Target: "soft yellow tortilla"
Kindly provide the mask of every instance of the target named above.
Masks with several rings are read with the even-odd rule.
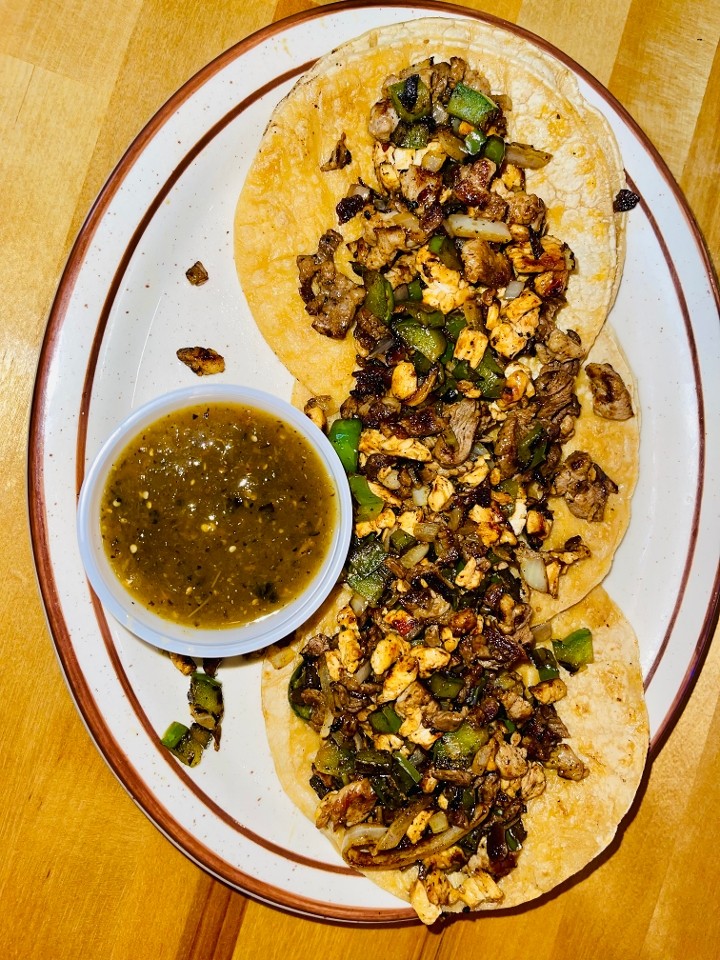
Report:
[[[578,260],[567,291],[568,304],[557,316],[562,329],[575,329],[588,349],[601,328],[613,300],[621,272],[624,247],[612,201],[625,178],[610,125],[581,97],[575,78],[566,67],[524,39],[503,28],[479,22],[428,18],[370,31],[319,60],[275,110],[241,194],[235,218],[235,257],[242,287],[260,331],[286,367],[314,394],[328,394],[339,401],[347,394],[356,357],[352,334],[337,342],[314,332],[298,291],[296,256],[315,252],[319,238],[329,228],[338,229],[350,240],[358,226],[351,221],[339,229],[334,208],[357,178],[377,187],[372,162],[373,140],[367,129],[368,115],[386,76],[432,55],[441,60],[460,55],[488,77],[493,90],[510,95],[514,109],[508,113],[509,137],[553,153],[553,160],[542,170],[528,171],[527,190],[543,197],[548,208],[548,232],[567,242]],[[353,161],[340,171],[320,171],[344,131]]]
[[[543,550],[560,549],[571,536],[580,535],[591,552],[591,557],[573,564],[562,576],[557,598],[533,590],[529,601],[533,611],[533,621],[540,624],[580,601],[590,590],[601,582],[610,569],[615,552],[627,530],[631,515],[631,501],[639,470],[640,413],[635,383],[628,363],[611,329],[606,325],[597,337],[586,363],[609,363],[622,378],[630,393],[633,404],[634,416],[626,421],[611,421],[598,416],[593,410],[592,396],[588,376],[581,370],[576,391],[582,410],[573,436],[563,447],[563,459],[576,450],[586,451],[618,487],[618,493],[609,495],[602,521],[593,522],[573,517],[563,497],[553,497],[548,501],[555,517],[551,533],[543,545]]]
[[[553,637],[562,638],[581,625],[592,630],[595,662],[568,679],[568,696],[555,706],[570,732],[569,745],[590,769],[590,776],[579,782],[566,781],[547,771],[547,787],[541,796],[529,802],[527,814],[522,817],[529,834],[515,870],[498,882],[505,896],[501,902],[480,905],[480,911],[521,905],[547,892],[585,867],[610,844],[640,785],[650,737],[637,640],[628,621],[602,588],[596,588],[580,604],[562,613],[553,623]],[[318,800],[308,784],[310,765],[320,743],[319,736],[290,710],[287,699],[287,683],[298,659],[294,657],[277,669],[269,658],[264,662],[262,684],[263,709],[273,758],[282,787],[301,811],[313,821]],[[414,867],[404,871],[366,871],[369,879],[406,901],[418,870]],[[328,626],[343,600],[337,597],[329,602],[322,614]],[[296,646],[323,627],[318,621],[303,633]],[[342,843],[342,832],[329,836],[338,849]]]

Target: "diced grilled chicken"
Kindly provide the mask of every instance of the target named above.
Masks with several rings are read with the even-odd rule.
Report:
[[[511,263],[504,253],[491,247],[487,241],[480,238],[476,238],[467,241],[462,247],[461,254],[464,266],[465,277],[470,283],[479,284],[496,289],[503,288],[512,280],[514,276]]]
[[[343,787],[338,791],[333,791],[321,800],[316,813],[315,821],[318,828],[322,829],[330,824],[334,827],[343,826],[351,826],[364,820],[376,804],[377,798],[368,779],[364,778],[352,782]]]

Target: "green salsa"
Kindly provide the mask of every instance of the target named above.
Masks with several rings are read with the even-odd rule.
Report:
[[[127,446],[109,473],[101,505],[101,530],[106,553],[118,578],[137,601],[164,618],[203,628],[219,628],[243,625],[273,612],[298,596],[317,573],[329,548],[338,511],[336,492],[327,471],[315,450],[299,432],[273,415],[232,404],[207,404],[176,411],[150,425]]]

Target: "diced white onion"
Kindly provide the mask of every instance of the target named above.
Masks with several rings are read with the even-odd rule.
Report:
[[[432,522],[423,522],[415,524],[413,530],[413,534],[416,539],[425,543],[429,543],[435,540],[440,530],[440,524]]]
[[[368,605],[368,600],[359,594],[354,592],[349,602],[349,604],[356,615],[362,614]]]
[[[374,853],[376,853],[396,848],[405,835],[408,828],[421,810],[425,809],[432,801],[431,796],[426,796],[413,803],[403,812],[399,813],[382,838],[377,842]]]
[[[322,727],[319,732],[319,736],[322,738],[328,738],[334,719],[333,711],[328,708],[326,711]]]
[[[426,485],[421,485],[423,486],[413,488],[412,493],[412,498],[415,505],[419,507],[423,507],[427,504],[430,491],[430,488]]]
[[[378,343],[368,356],[372,358],[384,355],[393,345],[395,341],[392,337],[388,337],[378,342]]]
[[[348,849],[354,846],[363,846],[377,843],[383,835],[387,832],[387,828],[382,825],[364,823],[364,822],[348,828],[344,834],[341,852],[344,855]]]
[[[357,670],[354,675],[354,679],[359,683],[364,683],[370,674],[371,670],[371,662],[368,658]]]
[[[545,564],[543,559],[538,555],[519,558],[519,567],[523,578],[530,587],[539,592],[547,593],[549,590],[549,586]]]
[[[429,151],[423,156],[421,163],[422,168],[434,173],[439,171],[445,162],[446,156],[444,153]]]
[[[491,242],[508,243],[512,238],[509,228],[504,222],[492,221],[485,218],[475,217],[457,213],[447,217],[444,223],[451,235],[463,238],[480,238]]]
[[[348,192],[348,197],[355,196],[361,196],[365,200],[370,200],[371,192],[370,188],[363,184],[357,183],[351,186]]]
[[[523,281],[517,279],[510,282],[507,286],[504,293],[504,300],[510,300],[515,299],[522,291],[524,289],[524,285]]]
[[[407,230],[419,230],[419,220],[411,211],[402,211],[392,216],[391,220],[393,224]]]
[[[457,161],[462,162],[467,156],[467,151],[462,140],[447,130],[439,130],[436,135],[438,141],[441,147],[446,154]]]
[[[446,813],[439,809],[429,820],[428,825],[433,834],[438,834],[443,832],[449,828],[449,822]]]
[[[408,549],[408,551],[400,558],[400,562],[405,569],[410,569],[422,561],[429,551],[429,543],[419,543]]]
[[[537,644],[541,644],[549,642],[552,638],[553,631],[552,630],[552,626],[548,623],[544,623],[531,627],[531,631],[533,635],[534,642]]]
[[[436,101],[433,105],[432,116],[435,122],[439,125],[443,125],[448,121],[449,115],[440,102]]]
[[[281,669],[286,666],[295,659],[296,653],[292,646],[288,645],[281,647],[272,644],[268,649],[267,658],[271,664],[276,669]]]
[[[505,161],[519,167],[534,169],[539,169],[546,165],[552,157],[552,154],[538,150],[531,146],[526,144],[512,142],[506,144]]]

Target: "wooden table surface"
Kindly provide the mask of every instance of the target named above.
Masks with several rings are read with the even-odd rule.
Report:
[[[133,137],[176,88],[218,53],[267,23],[316,5],[304,0],[183,0],[0,0],[0,306],[3,428],[0,434],[4,494],[0,503],[3,563],[0,603],[3,642],[1,783],[0,938],[4,958],[192,958],[196,960],[332,957],[452,958],[474,956],[553,958],[715,958],[720,956],[720,815],[720,643],[717,634],[688,704],[649,771],[636,812],[612,853],[582,879],[535,909],[457,922],[429,931],[418,925],[368,930],[309,921],[260,905],[210,878],[172,846],[133,803],[104,763],[80,720],[58,665],[36,587],[26,516],[26,443],[33,382],[49,309],[69,250],[93,199]],[[559,46],[608,86],[646,131],[686,193],[717,268],[720,261],[719,0],[586,0],[480,0],[467,6],[513,20]]]

